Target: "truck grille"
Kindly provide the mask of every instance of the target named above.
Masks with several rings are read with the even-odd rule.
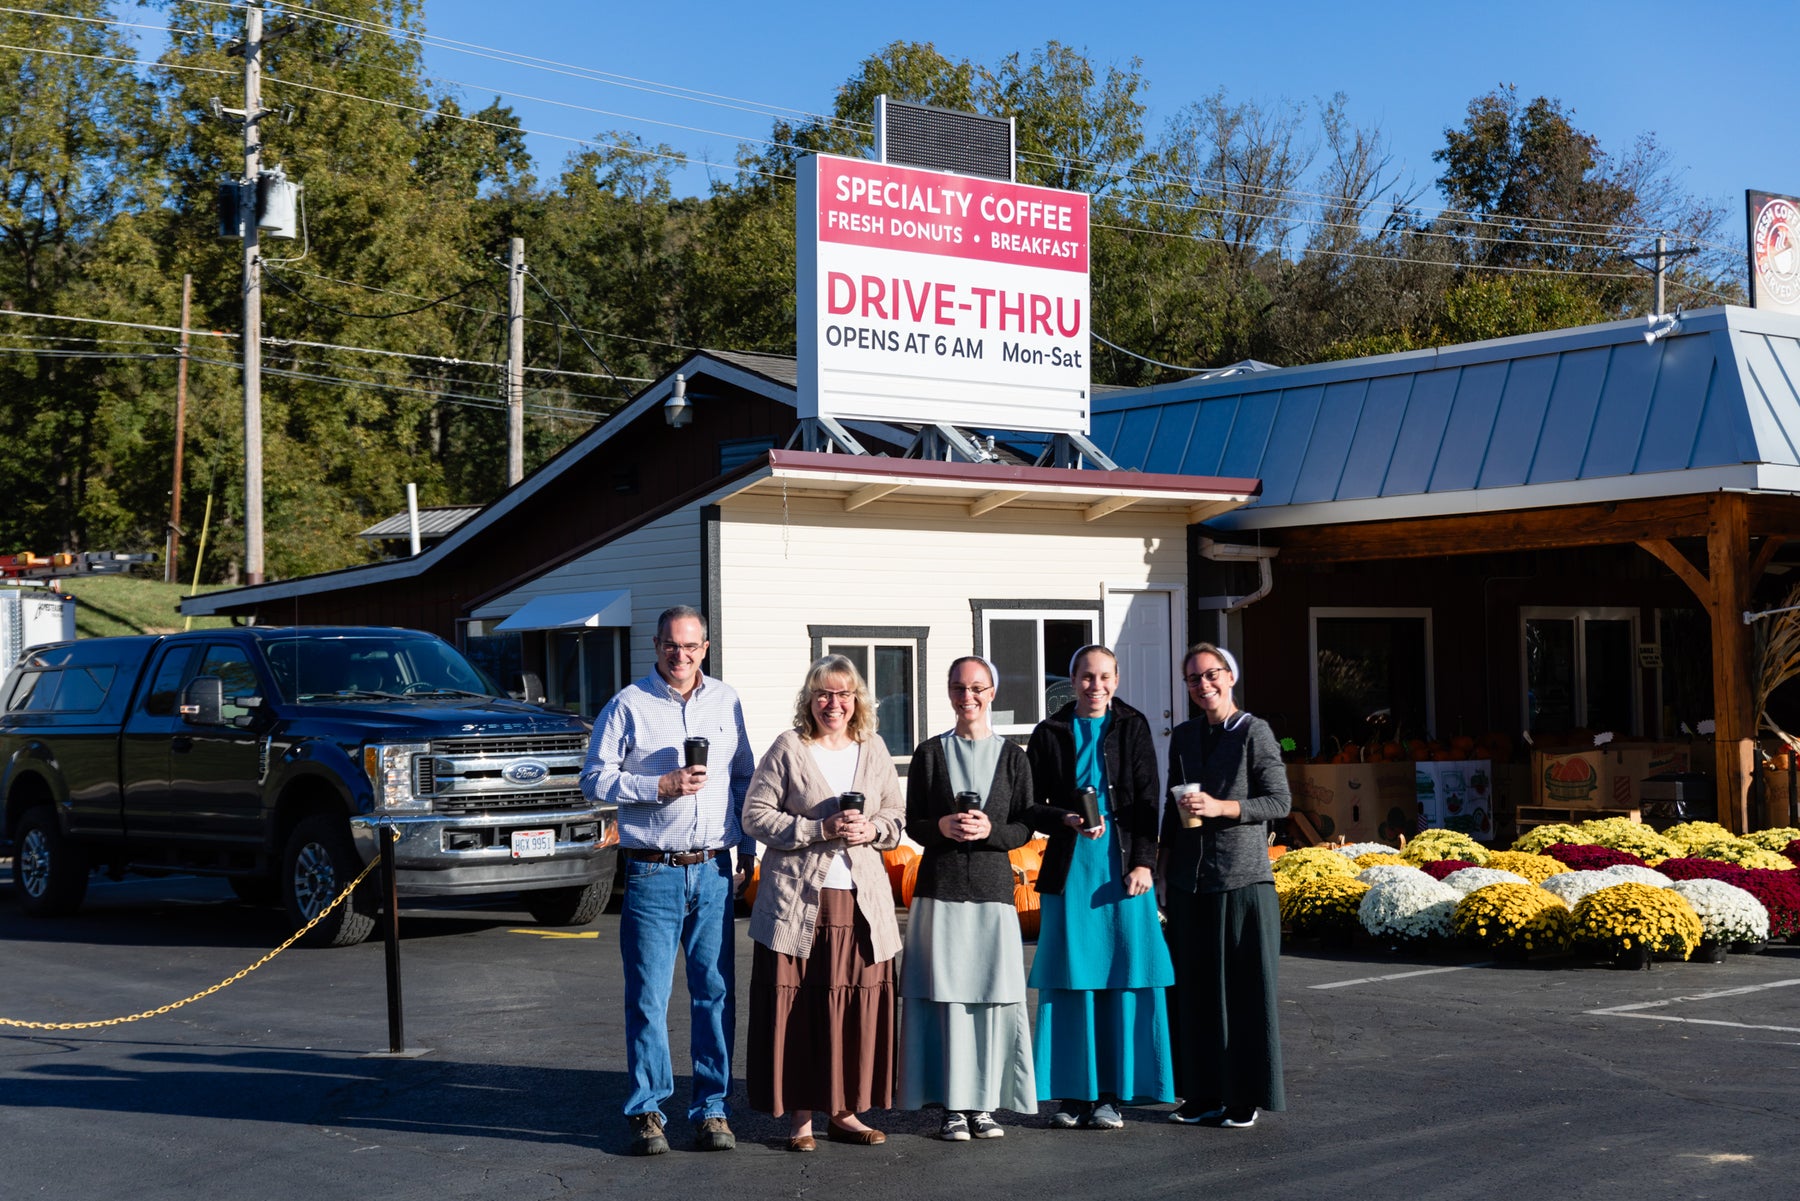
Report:
[[[430,755],[418,759],[414,777],[417,794],[432,797],[434,811],[445,815],[464,816],[507,810],[572,811],[591,807],[580,792],[579,776],[588,740],[581,734],[558,734],[434,740]]]
[[[579,734],[554,734],[450,739],[435,740],[432,745],[434,755],[453,756],[513,757],[523,755],[566,754],[571,752],[584,757],[588,744],[587,737]]]

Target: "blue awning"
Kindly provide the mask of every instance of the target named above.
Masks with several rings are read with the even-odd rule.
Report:
[[[631,627],[632,609],[629,589],[558,594],[534,597],[495,627],[496,632],[594,627]]]

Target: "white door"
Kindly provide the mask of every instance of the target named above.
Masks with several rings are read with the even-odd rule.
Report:
[[[1118,658],[1120,679],[1118,697],[1144,713],[1149,720],[1157,758],[1160,797],[1166,768],[1170,734],[1175,723],[1174,660],[1179,651],[1173,642],[1175,593],[1167,590],[1108,589],[1106,604],[1107,640]]]

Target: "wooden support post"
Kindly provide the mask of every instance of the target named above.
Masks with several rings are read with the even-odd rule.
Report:
[[[1750,633],[1742,618],[1748,592],[1750,559],[1747,511],[1743,494],[1722,492],[1711,494],[1707,549],[1712,603],[1708,606],[1712,631],[1715,739],[1714,776],[1720,822],[1739,835],[1748,831],[1747,792],[1752,775],[1754,739]]]

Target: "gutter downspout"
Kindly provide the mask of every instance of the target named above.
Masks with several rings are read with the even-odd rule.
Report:
[[[1253,546],[1217,542],[1208,538],[1200,538],[1198,550],[1204,559],[1221,562],[1238,562],[1257,561],[1260,574],[1259,587],[1251,593],[1240,597],[1221,597],[1216,599],[1227,601],[1219,610],[1227,613],[1238,612],[1270,594],[1273,587],[1272,560],[1279,552],[1279,548],[1270,546]]]

